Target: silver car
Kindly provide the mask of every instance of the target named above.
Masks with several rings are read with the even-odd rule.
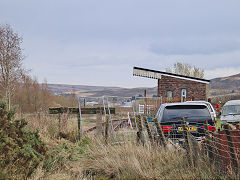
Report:
[[[229,123],[236,124],[240,123],[240,100],[233,100],[226,102],[226,103],[223,107],[223,109],[221,115],[221,124]]]

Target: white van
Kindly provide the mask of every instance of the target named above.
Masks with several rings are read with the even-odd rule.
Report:
[[[224,106],[223,107],[221,117],[221,124],[229,123],[236,124],[240,123],[240,100],[233,100],[226,102]]]

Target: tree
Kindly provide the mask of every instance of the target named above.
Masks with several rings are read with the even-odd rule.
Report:
[[[0,25],[0,82],[3,92],[2,96],[5,96],[7,100],[7,105],[9,110],[11,106],[11,98],[14,94],[14,91],[17,83],[20,79],[24,71],[22,67],[22,61],[24,57],[23,57],[21,45],[22,41],[22,39],[18,34],[14,32],[10,25],[6,24],[7,25]]]
[[[46,79],[44,83],[40,84],[39,83],[36,77],[31,78],[30,76],[26,75],[23,78],[23,82],[16,87],[15,95],[12,99],[12,104],[18,105],[18,109],[19,113],[25,113],[23,112],[34,113],[44,112],[48,111],[48,108],[53,105],[54,100],[54,96],[49,90]]]
[[[198,78],[204,78],[204,70],[199,68],[195,66],[189,65],[191,64],[186,64],[178,62],[174,64],[174,68],[170,69],[172,68],[166,68],[166,72],[174,73],[176,74],[188,76]]]

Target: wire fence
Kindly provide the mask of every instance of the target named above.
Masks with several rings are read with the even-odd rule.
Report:
[[[199,161],[207,161],[211,164],[218,167],[220,171],[227,172],[232,172],[239,176],[240,164],[239,166],[240,158],[240,130],[239,126],[234,127],[229,125],[225,125],[222,131],[217,131],[212,124],[206,121],[203,123],[196,123],[190,124],[183,118],[179,121],[175,121],[175,123],[168,125],[160,124],[156,118],[152,129],[148,127],[150,126],[146,116],[145,117],[141,115],[137,117],[139,129],[137,133],[138,142],[144,144],[146,143],[146,139],[150,141],[151,143],[163,145],[165,147],[170,144],[174,148],[182,148],[186,150],[186,158],[188,159],[190,166],[197,167]],[[149,138],[143,138],[144,131],[144,125],[146,130]]]
[[[67,129],[75,129],[78,133],[78,139],[83,136],[92,134],[104,137],[106,142],[111,138],[111,144],[120,144],[126,140],[133,141],[137,141],[137,143],[144,144],[149,143],[166,148],[174,148],[186,150],[186,157],[192,167],[197,167],[199,161],[207,161],[212,165],[217,166],[222,172],[232,172],[239,175],[240,149],[240,125],[232,126],[225,124],[221,131],[218,131],[213,121],[193,121],[191,122],[183,118],[180,120],[171,120],[175,123],[167,124],[161,123],[154,117],[161,104],[165,103],[180,102],[182,99],[173,99],[157,97],[155,98],[133,97],[115,97],[107,96],[109,97],[87,98],[79,98],[79,107],[75,108],[65,108],[61,109],[56,113],[50,116],[58,119],[57,123],[60,133]],[[122,135],[124,138],[120,139]]]

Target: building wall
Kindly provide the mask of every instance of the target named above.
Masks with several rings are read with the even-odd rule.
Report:
[[[158,80],[158,96],[167,97],[167,91],[173,91],[173,98],[181,98],[181,90],[183,89],[187,89],[187,99],[192,99],[194,96],[194,100],[198,101],[199,100],[206,100],[206,84],[189,80],[185,80],[171,77],[163,76],[162,74],[162,78]]]

